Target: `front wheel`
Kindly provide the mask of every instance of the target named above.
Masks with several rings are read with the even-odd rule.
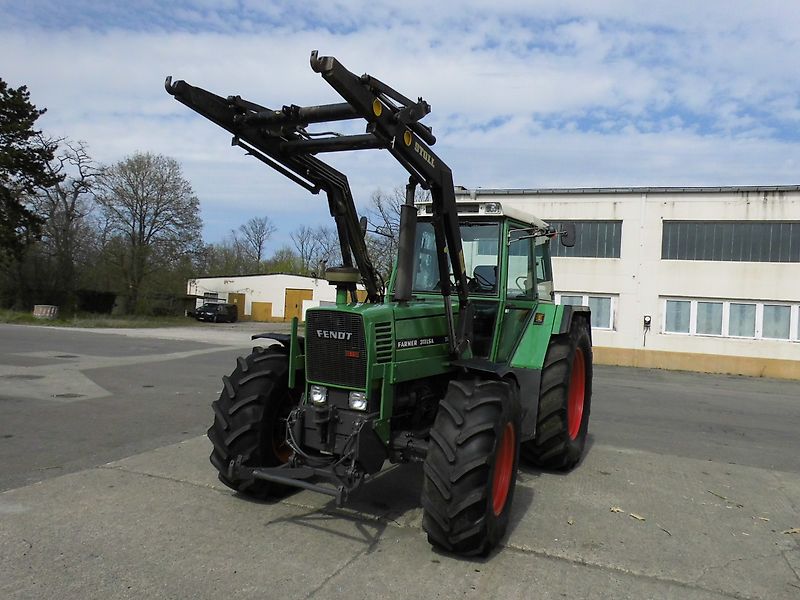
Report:
[[[228,478],[229,463],[241,456],[243,465],[253,467],[276,467],[287,462],[292,454],[286,439],[286,422],[291,410],[298,405],[304,385],[300,376],[294,389],[288,389],[288,357],[283,347],[275,346],[269,348],[256,347],[249,356],[237,358],[237,366],[230,376],[223,377],[223,388],[219,398],[211,404],[215,415],[214,421],[208,432],[208,436],[213,445],[210,461],[218,471],[220,481],[232,489],[252,497],[262,498],[278,495],[286,491],[285,486],[252,478]]]
[[[506,533],[513,497],[519,453],[520,418],[517,400],[508,384],[500,381],[452,381],[440,406],[430,434],[429,450],[425,461],[422,497],[423,525],[431,544],[457,554],[468,555],[487,555],[499,542]]]
[[[550,341],[543,366],[535,438],[521,445],[522,458],[540,468],[569,471],[580,461],[586,444],[591,403],[592,381],[592,353],[589,322],[585,317],[575,317],[568,334],[553,337]]]

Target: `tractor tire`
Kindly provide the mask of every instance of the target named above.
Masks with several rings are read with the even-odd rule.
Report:
[[[237,366],[230,376],[223,377],[223,388],[219,398],[211,404],[215,415],[214,421],[207,434],[213,445],[210,461],[218,471],[220,482],[242,494],[257,498],[283,495],[288,491],[286,486],[252,478],[228,478],[229,463],[241,456],[243,465],[254,467],[276,467],[289,461],[291,452],[286,440],[286,420],[292,408],[298,405],[304,384],[299,378],[295,389],[288,389],[288,357],[285,350],[278,345],[268,348],[256,347],[249,356],[237,358]]]
[[[586,442],[591,404],[592,380],[592,353],[589,322],[584,318],[579,317],[574,319],[569,333],[551,337],[542,370],[536,431],[533,439],[521,444],[521,455],[525,461],[544,469],[566,471],[571,469],[581,460]]]
[[[445,397],[441,402],[430,435],[429,449],[424,465],[424,477],[422,494],[423,526],[432,545],[459,555],[486,555],[500,542],[506,531],[513,498],[519,454],[520,413],[517,399],[511,387],[505,381],[451,381]]]

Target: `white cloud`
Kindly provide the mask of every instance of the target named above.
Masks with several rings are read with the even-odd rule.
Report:
[[[96,159],[110,163],[138,150],[160,152],[180,159],[203,204],[209,239],[217,239],[254,214],[268,213],[287,231],[302,223],[328,221],[324,198],[314,198],[229,145],[229,136],[170,98],[162,88],[167,73],[223,95],[236,94],[268,106],[337,102],[339,97],[307,66],[310,49],[334,55],[355,72],[370,72],[412,97],[422,95],[434,106],[429,121],[440,140],[434,149],[453,169],[456,183],[471,186],[719,185],[796,183],[800,152],[799,62],[789,59],[800,54],[800,15],[782,2],[726,2],[642,4],[634,0],[525,2],[465,0],[455,12],[449,4],[410,0],[401,4],[377,2],[273,2],[205,0],[191,3],[96,4],[37,2],[16,6],[0,4],[0,75],[12,85],[28,84],[34,103],[49,109],[41,124],[50,133],[87,141]],[[388,156],[375,153],[333,157],[332,161],[349,175],[356,197],[365,201],[373,189],[401,186],[406,175]]]

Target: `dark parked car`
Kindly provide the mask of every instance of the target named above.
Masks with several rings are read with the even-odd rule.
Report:
[[[237,306],[233,304],[213,303],[215,304],[205,304],[195,310],[194,317],[198,320],[203,321],[224,322],[228,322],[233,323],[237,321],[238,317]]]

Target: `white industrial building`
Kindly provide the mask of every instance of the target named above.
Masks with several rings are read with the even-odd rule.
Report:
[[[197,306],[207,302],[222,302],[236,304],[240,319],[259,321],[290,321],[294,316],[303,321],[308,308],[328,304],[335,304],[336,289],[324,279],[290,274],[277,273],[270,274],[200,277],[188,280],[187,287],[187,295],[194,298]]]
[[[749,186],[708,188],[457,189],[458,198],[471,197],[481,201],[500,201],[505,205],[516,207],[551,222],[575,222],[579,239],[573,249],[553,244],[554,282],[557,302],[589,305],[592,309],[595,361],[600,363],[800,379],[800,186]]]

